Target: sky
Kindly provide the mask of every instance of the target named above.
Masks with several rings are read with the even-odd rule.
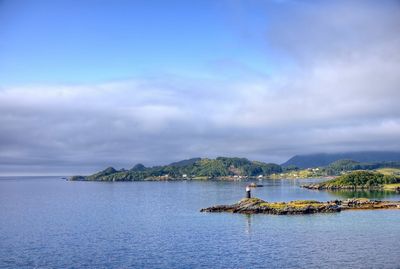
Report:
[[[400,1],[384,0],[380,1],[230,0],[168,1],[56,0],[0,0],[0,175],[20,175],[51,174],[61,175],[88,174],[109,166],[128,169],[137,163],[153,166],[194,157],[234,156],[269,162],[281,163],[296,154],[374,150],[400,151]]]

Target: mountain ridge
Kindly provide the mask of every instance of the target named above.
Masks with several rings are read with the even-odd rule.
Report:
[[[400,161],[400,152],[396,151],[360,151],[356,152],[329,153],[316,153],[312,154],[296,155],[291,158],[285,162],[280,165],[286,167],[295,166],[299,168],[312,168],[326,166],[333,162],[340,160],[351,160],[359,162],[371,163],[376,162],[381,162]]]

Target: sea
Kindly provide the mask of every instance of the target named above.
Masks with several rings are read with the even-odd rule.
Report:
[[[249,182],[184,181],[168,182],[76,182],[68,181],[60,177],[0,177],[0,268],[302,268],[400,268],[400,210],[383,210],[351,211],[325,214],[280,216],[276,215],[250,215],[226,213],[201,213],[199,209],[213,205],[234,203],[245,196],[245,187]],[[355,197],[365,197],[373,199],[400,200],[400,195],[389,192],[335,192],[300,189],[301,184],[320,180],[288,180],[264,180],[257,183],[265,186],[253,190],[252,195],[268,201],[288,201],[301,199],[325,201]]]

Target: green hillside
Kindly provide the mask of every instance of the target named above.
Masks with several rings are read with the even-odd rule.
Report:
[[[127,181],[150,180],[163,180],[186,179],[224,179],[229,180],[261,176],[267,176],[274,173],[279,173],[283,170],[279,165],[271,163],[267,163],[255,161],[251,161],[245,158],[239,158],[219,157],[215,159],[203,159],[197,158],[182,161],[163,166],[146,167],[141,164],[135,165],[131,170],[117,170],[111,167],[89,176],[75,176],[70,179],[73,180],[104,181]]]

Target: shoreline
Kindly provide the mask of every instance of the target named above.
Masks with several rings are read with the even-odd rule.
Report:
[[[168,177],[170,178],[157,177],[149,178],[134,180],[112,180],[90,179],[86,179],[87,176],[72,176],[65,179],[71,181],[104,182],[126,182],[149,181],[213,181],[236,182],[247,182],[251,181],[274,180],[297,180],[318,179],[325,180],[332,179],[332,177],[318,177],[296,178],[284,178],[262,177],[263,178],[257,177],[244,177],[240,178],[232,177],[215,177],[211,178],[205,177],[181,178],[176,178]]]

